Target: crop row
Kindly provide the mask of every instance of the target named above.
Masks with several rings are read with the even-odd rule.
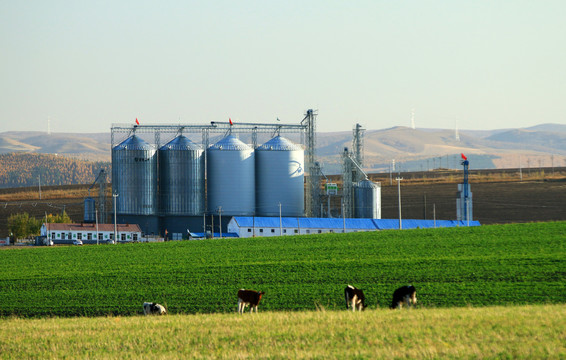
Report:
[[[140,314],[143,301],[153,301],[165,304],[171,313],[203,313],[236,311],[236,292],[240,287],[266,291],[261,308],[267,310],[300,310],[321,307],[332,309],[344,308],[343,289],[347,283],[363,289],[370,307],[387,307],[394,288],[411,283],[417,286],[420,306],[437,307],[551,303],[562,303],[566,297],[565,240],[566,222],[541,224],[523,224],[444,229],[428,229],[270,238],[240,239],[224,239],[162,243],[19,249],[0,251],[0,315],[39,316],[91,316]]]

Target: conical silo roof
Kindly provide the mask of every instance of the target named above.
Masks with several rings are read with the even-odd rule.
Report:
[[[367,180],[362,180],[355,184],[356,187],[361,188],[372,188],[377,187],[380,185],[378,184],[366,179]]]
[[[179,150],[183,151],[187,150],[191,150],[195,151],[202,150],[201,147],[193,142],[184,135],[179,135],[169,142],[161,147],[160,150]]]
[[[277,136],[263,144],[256,149],[261,150],[265,150],[284,151],[288,151],[303,150],[301,145],[294,143],[288,139],[280,136]]]
[[[135,135],[132,135],[132,136],[128,138],[114,148],[116,150],[149,150],[154,149],[153,145],[152,145]]]
[[[234,150],[236,151],[249,150],[252,148],[234,136],[233,135],[229,135],[209,147],[209,149],[216,150]]]

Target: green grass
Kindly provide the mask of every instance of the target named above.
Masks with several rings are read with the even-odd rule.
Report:
[[[447,307],[564,303],[566,298],[566,222],[555,222],[442,229],[428,229],[246,239],[224,239],[145,244],[107,245],[96,246],[12,249],[0,251],[0,316],[16,315],[21,317],[134,315],[141,313],[143,301],[154,301],[166,305],[171,314],[236,312],[236,292],[240,287],[266,291],[259,311],[313,310],[321,307],[328,310],[344,309],[343,290],[347,283],[363,289],[370,308],[383,308],[389,305],[394,288],[411,283],[417,287],[419,306],[428,308]]]
[[[420,309],[408,311],[394,311],[381,309],[355,313],[345,311],[263,312],[251,315],[225,314],[172,315],[160,317],[143,317],[53,318],[33,319],[7,318],[0,320],[0,359],[59,359],[63,358],[124,359],[154,358],[165,359],[198,358],[242,359],[246,358],[285,359],[352,359],[436,359],[440,358],[455,359],[557,359],[566,357],[566,304],[498,307],[436,309]]]

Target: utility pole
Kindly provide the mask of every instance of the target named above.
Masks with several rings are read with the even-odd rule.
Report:
[[[402,179],[404,178],[398,177],[396,179],[398,187],[398,204],[399,222],[399,229],[402,229],[402,221],[401,204],[401,195],[400,184]]]
[[[470,224],[470,207],[469,198],[466,198],[466,217],[467,225],[469,228]]]
[[[220,238],[222,238],[222,225],[221,216],[222,210],[222,206],[219,206],[219,230]]]
[[[96,229],[96,235],[97,245],[99,245],[99,235],[98,218],[98,212],[96,208],[95,209],[95,213]]]
[[[344,202],[342,202],[342,208],[343,224],[343,233],[347,232],[346,231],[345,216],[344,206]]]
[[[436,205],[434,202],[433,207],[433,214],[434,224],[434,228],[436,228]]]
[[[279,212],[280,228],[280,236],[282,236],[282,215],[281,206],[281,202],[279,202]],[[321,205],[322,207],[322,204]],[[321,213],[322,215],[322,212]]]
[[[522,170],[522,163],[521,156],[519,156],[519,171],[520,179],[521,183],[523,181]]]
[[[46,234],[47,244],[50,245],[51,245],[51,241],[49,231],[49,227],[48,223],[47,212],[45,212],[45,218]]]
[[[117,244],[117,216],[116,203],[116,199],[119,195],[117,193],[113,193],[114,211],[114,244]]]

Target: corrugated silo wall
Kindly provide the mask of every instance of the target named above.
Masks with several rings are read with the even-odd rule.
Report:
[[[207,149],[207,211],[210,213],[217,213],[221,210],[223,216],[252,216],[255,212],[255,167],[254,152],[252,148],[244,144],[230,135],[216,144]]]
[[[165,216],[178,215],[182,215],[201,216],[204,211],[204,194],[205,190],[204,179],[204,157],[203,150],[184,136],[180,136],[159,149],[159,172],[160,176],[159,181],[160,203],[161,215]]]
[[[131,149],[126,147],[124,148],[115,148],[113,152],[112,161],[113,185],[113,191],[118,194],[117,203],[117,214],[145,215],[155,215],[157,212],[157,160],[156,151],[154,147],[142,148],[139,147]]]
[[[288,217],[299,217],[304,216],[304,151],[298,146],[283,138],[277,137],[256,149],[256,212],[258,216],[280,216],[279,205],[281,205],[281,216]]]
[[[354,216],[357,218],[372,218],[381,219],[381,188],[379,184],[372,183],[371,181],[366,180],[358,183],[354,186]]]
[[[84,204],[84,217],[83,221],[86,223],[94,223],[96,219],[95,218],[95,210],[96,206],[95,201],[92,197],[89,197],[85,199]]]

